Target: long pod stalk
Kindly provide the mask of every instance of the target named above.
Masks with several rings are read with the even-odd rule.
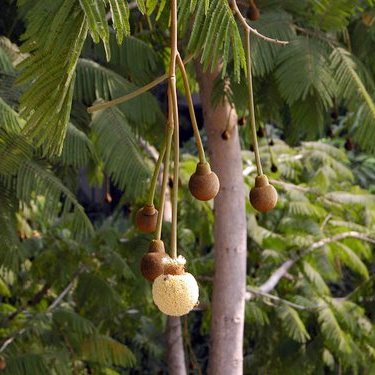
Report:
[[[150,186],[150,189],[148,197],[147,204],[151,206],[154,202],[154,198],[156,189],[157,181],[166,150],[166,143],[167,139],[165,139],[161,148],[158,159],[156,163],[155,167]]]
[[[171,36],[171,54],[169,70],[170,94],[171,92],[172,106],[168,107],[172,113],[174,128],[174,176],[172,196],[172,217],[171,240],[171,258],[177,258],[177,215],[178,193],[179,169],[179,127],[178,104],[177,99],[176,76],[176,59],[178,54],[177,43],[177,0],[171,0],[171,28],[170,32]]]
[[[164,159],[164,166],[162,182],[161,190],[160,195],[160,200],[159,211],[157,220],[156,233],[156,239],[159,240],[161,239],[162,226],[164,210],[167,185],[169,174],[170,161],[171,147],[173,131],[174,131],[173,118],[171,111],[170,110],[168,121],[166,139],[166,147]],[[168,101],[170,107],[172,100],[170,91],[170,87],[168,87]]]
[[[185,68],[184,63],[180,55],[181,54],[177,54],[177,63],[182,76],[183,81],[185,90],[185,93],[188,105],[190,117],[198,152],[199,159],[200,163],[206,163],[206,160],[203,146],[199,131],[195,114],[193,102],[191,92],[187,75]]]
[[[248,81],[248,105],[250,113],[250,124],[252,140],[254,149],[256,165],[257,169],[257,173],[259,176],[263,174],[261,163],[258,143],[257,139],[256,128],[255,113],[253,92],[252,75],[252,69],[250,49],[250,31],[246,28],[246,53]]]

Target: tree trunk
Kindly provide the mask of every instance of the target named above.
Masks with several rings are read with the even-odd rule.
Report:
[[[181,322],[179,317],[174,317],[168,316],[167,321],[166,333],[167,349],[167,353],[168,371],[169,375],[186,375],[185,356],[183,344],[183,340],[181,326]]]
[[[213,84],[216,74],[204,73],[201,66],[197,64],[196,69],[199,85],[205,125],[208,138],[208,144],[212,169],[216,172],[220,180],[220,190],[214,202],[215,211],[214,246],[215,268],[212,302],[212,313],[209,373],[213,375],[234,375],[243,373],[243,342],[246,272],[246,228],[245,195],[242,171],[241,152],[237,128],[237,114],[226,101],[214,108],[211,103]],[[223,140],[221,135],[227,126],[231,137],[227,140]]]
[[[167,348],[167,353],[168,375],[186,375],[185,356],[183,343],[183,339],[181,326],[181,322],[179,317],[174,317],[168,316],[167,321],[166,332],[165,332]],[[172,213],[170,195],[168,190],[165,202],[164,215],[164,220],[170,222],[172,217]]]

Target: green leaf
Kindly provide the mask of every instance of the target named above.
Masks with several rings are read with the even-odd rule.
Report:
[[[29,28],[25,36],[26,40],[22,48],[27,52],[33,52],[18,66],[22,71],[17,82],[26,84],[27,88],[21,98],[20,107],[22,116],[27,122],[23,133],[35,142],[36,146],[42,146],[45,155],[57,155],[61,153],[63,143],[69,119],[74,83],[74,75],[75,67],[87,34],[87,25],[78,3],[73,0],[57,0],[49,9],[45,3],[45,15],[40,17],[40,7],[44,8],[40,0],[28,14],[28,22],[34,26]],[[48,25],[43,23],[48,19]]]
[[[290,306],[284,304],[277,307],[277,316],[281,319],[283,328],[287,332],[288,336],[297,341],[301,343],[304,343],[311,338],[310,337],[297,311]]]
[[[114,365],[126,367],[132,367],[135,363],[135,358],[133,354],[128,348],[128,347],[111,338],[107,336],[102,335],[98,335],[89,338],[82,344],[81,349],[83,359],[89,361],[99,363],[103,365]]]
[[[372,141],[375,135],[375,103],[367,88],[374,89],[374,83],[370,76],[362,66],[354,58],[348,51],[340,47],[336,47],[332,52],[330,58],[332,67],[337,85],[337,95],[348,101],[348,106],[355,111],[356,115],[355,124],[356,136],[361,145],[367,150],[372,152],[375,151],[375,143]]]
[[[150,170],[147,161],[139,148],[138,144],[125,116],[118,108],[114,107],[109,109],[95,113],[91,124],[95,137],[95,145],[98,151],[105,163],[105,168],[108,173],[116,185],[123,190],[130,197],[134,198],[143,196],[145,194],[150,176]]]

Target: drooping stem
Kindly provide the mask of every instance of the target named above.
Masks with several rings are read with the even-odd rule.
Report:
[[[264,35],[259,32],[248,24],[246,20],[242,15],[238,7],[236,0],[230,0],[230,4],[231,8],[246,32],[252,33],[258,37],[268,42],[280,45],[286,45],[290,42],[271,38]]]
[[[172,137],[174,129],[172,112],[169,110],[168,121],[166,139],[166,146],[164,160],[164,166],[162,183],[160,195],[159,210],[158,214],[156,231],[155,238],[160,241],[161,238],[162,226],[164,210],[167,185],[168,180],[169,176],[170,158],[171,150]],[[168,105],[170,109],[172,100],[170,86],[168,88]]]
[[[164,81],[168,78],[168,74],[163,75],[157,78],[153,81],[138,89],[130,93],[115,99],[108,101],[96,104],[87,108],[87,112],[89,113],[93,113],[97,111],[106,109],[125,102],[130,100],[150,90]]]
[[[141,87],[132,92],[120,97],[116,98],[112,100],[96,104],[87,108],[87,113],[93,113],[100,110],[103,110],[128,101],[135,98],[144,93],[150,90],[163,82],[169,78],[169,72],[168,72],[152,81],[144,86]],[[193,59],[194,55],[190,55],[184,60],[184,64],[186,64]]]
[[[180,55],[181,54],[177,54],[177,63],[182,76],[185,90],[185,93],[188,105],[190,117],[198,152],[199,159],[200,163],[206,163],[206,160],[203,146],[199,131],[195,114],[193,102],[190,88],[185,68],[184,63]]]
[[[147,204],[151,206],[154,202],[154,198],[156,189],[157,181],[165,153],[166,149],[166,142],[167,140],[165,139],[161,148],[158,159],[156,163],[155,167],[150,186],[149,196],[148,197]]]
[[[171,57],[169,71],[170,89],[172,101],[171,105],[168,109],[172,112],[174,128],[174,173],[172,197],[172,217],[171,240],[171,257],[176,259],[177,255],[177,216],[178,194],[179,166],[179,127],[178,104],[177,99],[176,76],[176,59],[178,54],[177,45],[177,0],[171,0]]]
[[[257,173],[259,176],[263,174],[261,163],[259,150],[256,131],[255,113],[254,100],[253,90],[252,75],[251,66],[252,66],[251,62],[250,45],[250,32],[247,28],[245,31],[246,39],[246,53],[247,67],[248,89],[248,105],[250,113],[250,125],[253,145],[254,149],[256,165],[257,169]]]

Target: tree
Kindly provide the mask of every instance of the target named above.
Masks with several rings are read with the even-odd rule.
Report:
[[[138,19],[140,13],[128,11],[122,2],[108,1],[114,23],[109,27],[106,19],[104,1],[95,8],[84,2],[62,1],[56,2],[20,2],[29,20],[23,52],[32,54],[22,64],[21,82],[29,82],[21,99],[21,117],[9,108],[10,100],[3,107],[5,130],[2,136],[1,169],[7,198],[2,217],[4,234],[15,257],[2,257],[13,266],[19,250],[11,221],[18,206],[16,202],[29,203],[34,191],[49,197],[44,208],[51,218],[57,216],[56,205],[62,191],[65,196],[64,212],[69,218],[72,205],[75,209],[72,225],[78,236],[90,235],[91,223],[79,216],[83,212],[75,198],[46,167],[61,173],[62,180],[69,183],[68,171],[84,165],[93,171],[92,175],[103,176],[103,169],[129,198],[141,197],[149,174],[148,160],[135,142],[139,136],[159,146],[158,132],[151,130],[164,120],[154,98],[146,93],[116,109],[109,109],[93,117],[90,138],[86,137],[88,120],[79,104],[90,105],[97,99],[112,99],[127,93],[163,74],[162,57],[168,42],[160,31],[165,29],[168,22],[168,4],[138,1],[139,11],[147,13],[153,29],[149,30],[145,17]],[[263,35],[294,41],[283,47],[252,38],[256,101],[259,124],[272,120],[278,127],[267,127],[276,139],[277,128],[281,128],[289,142],[296,142],[302,137],[312,138],[323,134],[328,111],[332,106],[336,118],[338,105],[343,103],[350,112],[334,131],[346,134],[365,150],[372,151],[374,105],[371,97],[372,89],[373,64],[356,43],[355,56],[348,50],[348,36],[372,43],[371,24],[365,17],[371,17],[370,1],[364,3],[364,9],[358,9],[360,2],[327,2],[305,1],[297,3],[258,1],[262,11],[261,18],[254,25]],[[212,87],[204,84],[210,75],[200,77],[206,113],[211,111],[209,100],[210,92],[216,105],[224,98],[223,110],[227,113],[230,105],[234,108],[228,130],[232,130],[236,110],[240,116],[247,114],[244,89],[245,61],[240,30],[243,20],[235,4],[211,0],[203,2],[180,1],[180,25],[182,34],[192,27],[186,52],[201,56],[202,67],[216,69],[221,58],[224,64]],[[348,304],[327,308],[334,302],[328,300],[317,320],[328,334],[322,347],[316,339],[313,346],[318,358],[324,357],[327,365],[360,368],[367,359],[354,356],[361,349],[353,348],[349,332],[339,333],[335,319],[335,313],[346,324],[344,309],[354,307]],[[318,157],[333,165],[320,167],[316,175],[306,174],[322,188],[323,200],[331,198],[332,176],[337,168],[348,177],[340,165],[315,150],[311,152],[311,164]],[[291,338],[303,344],[312,334],[304,329],[299,316],[290,304],[282,304],[277,312]],[[289,215],[307,213],[319,219],[320,206],[312,208],[299,196],[292,196],[297,203],[287,211]],[[104,40],[105,49],[89,45],[82,55],[88,57],[90,52],[100,64],[79,58],[89,29],[94,41]],[[363,265],[349,252],[360,245],[351,242],[344,252],[352,268],[366,277]],[[128,37],[123,47],[116,47],[111,29],[115,30],[119,42],[129,33],[128,18],[129,14],[135,36],[141,28],[147,30],[146,36]],[[322,272],[314,273],[314,266],[303,264],[303,272],[316,281],[331,277]],[[297,237],[319,241],[324,233],[318,233],[301,230]],[[244,287],[244,272],[236,274],[235,283],[223,286],[224,296],[235,284]],[[213,344],[238,354],[240,344],[236,340],[233,346],[220,340]],[[8,74],[14,74],[6,52],[1,55],[1,67]],[[224,148],[225,142],[218,138],[218,132],[209,141],[211,149]],[[271,249],[293,250],[298,244],[279,245],[281,241],[271,242]],[[251,302],[251,313],[264,322],[269,318]],[[277,210],[276,219],[260,217],[260,221],[274,220],[284,229],[283,213]],[[74,89],[76,95],[71,116],[81,128],[67,123]],[[54,161],[61,150],[65,176]],[[237,140],[235,129],[226,149],[234,149]],[[362,332],[364,349],[371,351],[372,344],[367,341],[366,333]],[[244,247],[245,228],[239,225],[239,240]],[[107,66],[101,58],[112,50],[112,60]],[[261,261],[270,272],[275,266],[270,255],[269,262]],[[217,209],[217,224],[229,219]],[[306,291],[310,286],[297,287],[302,296],[312,297]],[[268,298],[271,290],[257,291],[251,293]],[[342,355],[347,352],[348,344],[353,354],[349,363]],[[160,54],[155,54],[149,44],[160,45]],[[44,23],[44,11],[54,20],[49,24]],[[243,145],[249,147],[248,135],[243,134]],[[330,342],[333,336],[344,337],[344,341]],[[363,58],[369,68],[364,68],[356,58]],[[123,135],[117,144],[112,141],[118,133]],[[224,305],[222,315],[230,311],[231,307]],[[244,268],[244,259],[238,259],[239,267]],[[236,338],[240,337],[242,330],[239,323]],[[271,347],[278,350],[277,337]],[[243,177],[235,173],[234,177],[238,182]],[[238,206],[238,211],[244,221],[243,211]],[[302,122],[306,134],[300,133]],[[145,112],[140,109],[145,106],[151,110]],[[240,160],[237,147],[237,169]],[[345,215],[338,209],[337,217]],[[358,321],[364,318],[358,311]],[[257,238],[258,247],[264,243]],[[270,227],[277,234],[278,227]],[[318,287],[326,290],[321,282]],[[331,353],[338,346],[338,352]]]

